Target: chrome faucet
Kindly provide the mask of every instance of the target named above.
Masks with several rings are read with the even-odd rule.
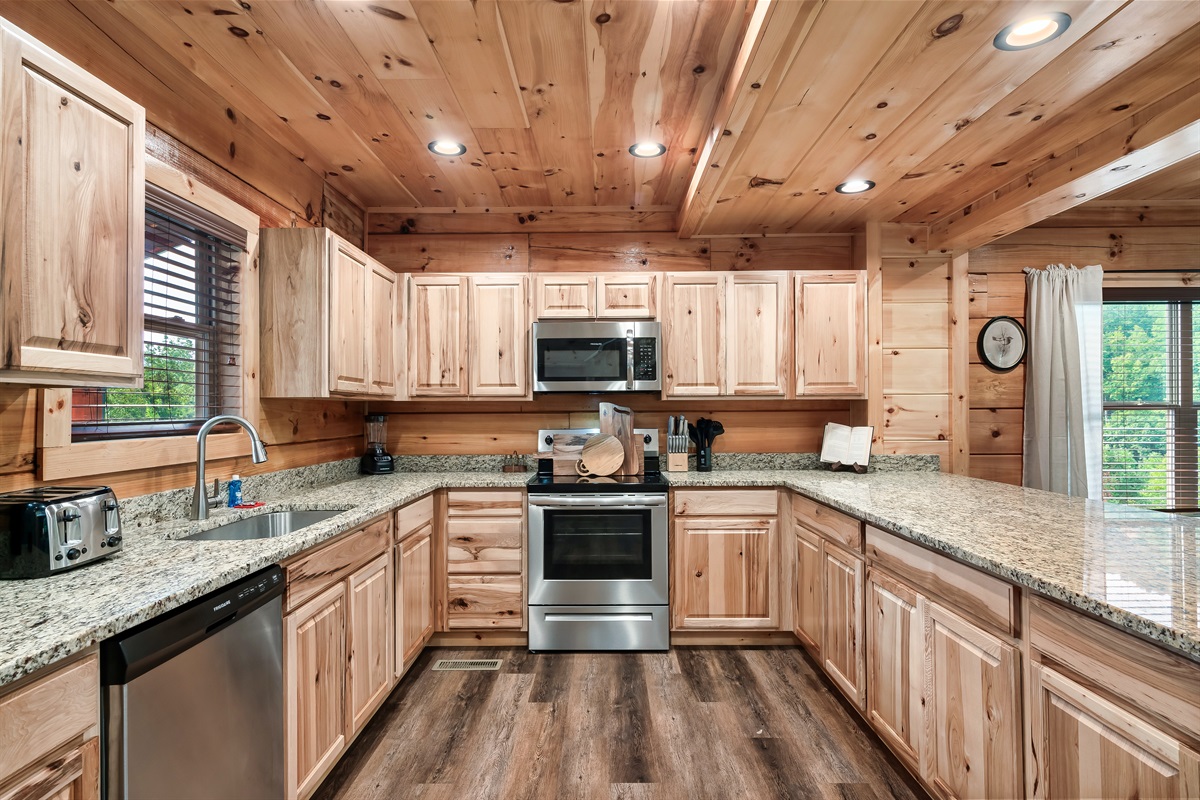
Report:
[[[224,422],[233,422],[245,429],[251,439],[251,455],[253,463],[257,464],[267,461],[265,447],[253,425],[247,419],[234,415],[218,415],[209,419],[202,425],[197,434],[198,451],[196,481],[193,494],[191,516],[193,520],[206,520],[209,512],[209,503],[219,500],[219,480],[214,485],[215,496],[208,497],[205,475],[206,443],[207,435],[214,426]]]

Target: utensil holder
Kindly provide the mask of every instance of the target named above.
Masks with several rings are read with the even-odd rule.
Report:
[[[712,450],[710,446],[703,448],[697,448],[697,470],[700,472],[707,472],[712,471]]]
[[[678,453],[667,453],[667,470],[671,472],[683,472],[688,471],[688,456],[686,452]]]

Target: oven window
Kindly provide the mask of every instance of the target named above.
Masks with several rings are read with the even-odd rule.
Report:
[[[538,379],[544,381],[574,381],[583,380],[610,381],[624,380],[626,369],[624,364],[626,343],[623,339],[551,339],[537,341],[537,357]]]
[[[628,511],[559,511],[545,510],[544,515],[545,558],[544,579],[552,580],[650,580],[652,576],[651,549],[651,514],[650,510]]]

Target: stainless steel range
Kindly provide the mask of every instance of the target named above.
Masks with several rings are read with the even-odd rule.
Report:
[[[555,435],[587,435],[599,432],[594,429],[540,430],[538,474],[528,482],[529,526],[528,570],[529,580],[529,650],[667,650],[669,646],[668,541],[667,483],[658,468],[658,430],[639,429],[635,432],[645,445],[643,475],[588,479],[573,475],[554,475],[551,454]]]

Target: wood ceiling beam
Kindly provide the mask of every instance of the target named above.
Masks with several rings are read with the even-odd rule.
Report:
[[[716,202],[726,169],[748,148],[773,95],[824,1],[788,2],[784,0],[756,0],[749,14],[749,20],[740,46],[729,72],[724,92],[713,116],[713,121],[696,162],[678,217],[678,232],[681,239],[693,236]]]
[[[1098,227],[1103,228],[1200,227],[1200,200],[1162,201],[1108,201],[1105,196],[1048,218],[1038,223],[1033,227]]]
[[[930,227],[930,249],[951,250],[972,249],[1067,210],[1200,152],[1200,126],[1198,101],[1200,81],[1175,92],[1065,154],[1043,164],[1025,175]]]
[[[633,209],[627,207],[526,206],[520,207],[466,208],[449,207],[395,208],[372,208],[367,211],[367,230],[370,235],[410,234],[530,233],[585,232],[665,232],[674,230],[677,209],[673,206],[652,206]]]

